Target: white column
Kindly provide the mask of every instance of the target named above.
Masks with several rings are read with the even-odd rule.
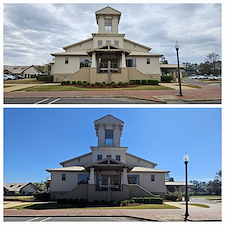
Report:
[[[121,184],[128,184],[127,173],[127,168],[123,168],[123,183]]]
[[[96,67],[96,53],[94,52],[92,52],[92,62],[91,67]]]
[[[124,68],[126,67],[126,64],[125,53],[122,53],[122,58],[121,67]]]
[[[94,168],[90,168],[90,177],[89,184],[95,184],[94,177]]]

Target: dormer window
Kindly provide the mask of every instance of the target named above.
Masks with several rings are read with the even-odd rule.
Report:
[[[105,32],[112,32],[112,19],[105,19]]]
[[[105,145],[113,145],[113,130],[105,130]]]

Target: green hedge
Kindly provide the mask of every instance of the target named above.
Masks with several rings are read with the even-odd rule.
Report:
[[[129,82],[132,86],[133,84],[136,85],[141,85],[139,84],[144,85],[158,85],[158,80],[130,80]]]
[[[178,199],[178,195],[167,194],[165,197],[166,200],[176,201]]]
[[[34,196],[35,199],[38,200],[42,200],[46,201],[50,200],[50,193],[35,193]]]
[[[53,82],[53,76],[47,75],[38,75],[36,79],[39,81],[42,81],[47,83],[50,82],[50,83]]]
[[[163,204],[163,198],[157,197],[134,197],[131,199],[135,201],[135,203],[153,204]]]
[[[171,76],[161,76],[161,81],[164,82],[171,82],[173,79],[173,77]]]

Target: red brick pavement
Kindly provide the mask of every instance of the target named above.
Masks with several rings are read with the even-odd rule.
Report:
[[[139,218],[143,218],[151,220],[162,221],[183,221],[184,217],[184,209],[118,209],[105,209],[99,210],[101,209],[68,209],[36,210],[26,209],[22,210],[12,209],[4,209],[4,216],[46,216],[50,217],[55,216],[127,216]],[[221,210],[221,204],[206,204],[211,206],[208,208],[200,208],[202,207],[194,208],[189,208],[189,215],[188,219],[195,221],[222,221]]]
[[[54,97],[127,97],[141,99],[156,101],[161,101],[160,96],[172,96],[179,99],[188,100],[206,100],[221,99],[221,86],[201,85],[197,85],[202,87],[199,89],[185,89],[182,91],[183,95],[182,97],[175,96],[178,94],[178,90],[141,90],[135,91],[131,90],[127,90],[99,91],[66,91],[44,92],[24,92],[20,91],[12,92],[4,92],[4,98],[12,98],[43,97],[47,97],[45,98]]]

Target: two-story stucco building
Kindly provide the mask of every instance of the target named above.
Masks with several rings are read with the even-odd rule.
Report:
[[[95,200],[103,200],[107,201],[114,200],[122,200],[129,199],[136,196],[152,196],[159,195],[164,197],[166,192],[165,175],[170,171],[157,169],[155,168],[157,164],[147,160],[131,154],[127,152],[128,147],[122,147],[120,141],[124,124],[122,121],[110,115],[108,115],[95,121],[94,124],[98,141],[98,146],[90,146],[91,152],[85,154],[65,161],[60,163],[63,167],[46,170],[51,173],[50,189],[51,199],[65,198],[66,199],[85,199],[91,202]]]
[[[159,59],[164,55],[150,52],[151,48],[127,39],[125,38],[125,34],[119,33],[119,25],[121,14],[122,13],[108,6],[96,12],[96,20],[98,27],[98,33],[93,33],[91,38],[79,42],[65,47],[63,46],[64,52],[56,53],[52,54],[54,58],[51,70],[51,73],[54,77],[54,82],[59,82],[63,80],[74,81],[86,81],[90,83],[101,82],[128,82],[131,80],[138,80],[155,79],[160,80],[161,72],[161,65]],[[178,66],[175,65],[171,65],[173,70]]]

